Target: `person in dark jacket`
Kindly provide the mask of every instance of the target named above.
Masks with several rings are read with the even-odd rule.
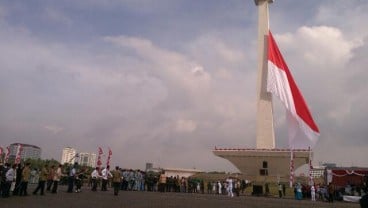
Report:
[[[15,187],[13,191],[13,195],[19,195],[20,188],[22,176],[22,172],[23,168],[22,168],[21,164],[18,164],[16,170],[16,176]]]
[[[360,207],[363,208],[368,208],[368,194],[365,194],[360,200]]]

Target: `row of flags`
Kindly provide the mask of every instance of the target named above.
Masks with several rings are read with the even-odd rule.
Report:
[[[17,147],[16,155],[15,160],[15,164],[19,164],[21,161],[21,154],[23,150],[23,146],[20,144],[18,144]],[[99,167],[100,168],[102,164],[101,159],[101,158],[104,153],[101,147],[99,147],[98,150],[98,154],[97,167]],[[6,151],[4,159],[4,162],[7,163],[9,159],[10,153],[10,146],[8,146],[7,148],[6,146]],[[108,156],[106,162],[106,166],[109,166],[110,164],[112,153],[112,151],[109,147],[108,150]],[[0,145],[0,159],[4,152],[4,150]],[[76,157],[78,157],[78,154],[76,154]]]
[[[102,163],[101,158],[102,160],[102,156],[104,153],[101,147],[99,147],[98,150],[97,166],[97,167],[101,168]],[[109,166],[110,164],[110,162],[112,154],[112,151],[109,147],[108,149],[108,156],[106,162],[106,166]]]
[[[21,161],[21,155],[23,148],[21,144],[18,144],[16,154],[15,160],[15,164],[19,164]],[[6,146],[6,151],[4,159],[4,162],[7,163],[9,159],[10,155],[10,146],[8,146],[7,148]],[[4,152],[4,150],[1,146],[0,149],[0,159]]]
[[[100,147],[98,147],[98,155],[97,159],[96,166],[97,167],[101,168],[102,164],[102,157],[104,154],[104,152],[102,148]],[[108,154],[106,162],[106,166],[109,166],[110,164],[112,153],[112,151],[109,147],[108,150]],[[79,155],[80,154],[76,153],[75,157],[72,158],[71,161],[76,157],[79,157]]]
[[[269,31],[268,38],[268,66],[267,87],[267,91],[278,98],[283,104],[286,110],[286,115],[288,126],[290,154],[290,187],[292,187],[294,182],[295,154],[294,149],[302,149],[309,148],[309,181],[310,185],[313,185],[312,170],[312,157],[311,150],[316,144],[320,134],[317,126],[299,89],[296,84],[290,71],[272,35],[271,31]]]

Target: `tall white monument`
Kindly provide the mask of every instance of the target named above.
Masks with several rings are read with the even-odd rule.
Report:
[[[273,122],[272,101],[272,97],[271,93],[267,92],[267,81],[268,69],[267,65],[268,61],[268,52],[267,54],[268,42],[269,20],[268,8],[269,4],[273,2],[272,0],[255,0],[255,2],[258,7],[258,68],[257,91],[257,122],[256,141],[256,145],[258,149],[271,149],[275,148],[275,142]]]
[[[273,0],[255,0],[255,3],[258,8],[258,68],[257,91],[257,118],[256,141],[256,148],[252,149],[252,148],[243,149],[239,148],[222,148],[213,150],[213,153],[218,156],[228,160],[232,163],[247,177],[252,180],[261,181],[273,181],[280,180],[285,182],[289,180],[290,168],[290,161],[291,149],[275,149],[275,139],[273,122],[272,99],[272,94],[267,91],[268,59],[268,45],[269,23],[269,4],[273,3]],[[293,150],[294,154],[294,167],[297,168],[304,164],[308,163],[308,160],[310,151],[307,149],[299,149]]]

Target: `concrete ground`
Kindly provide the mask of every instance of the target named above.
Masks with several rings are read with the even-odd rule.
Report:
[[[95,192],[90,191],[86,186],[81,193],[66,193],[66,187],[61,185],[58,194],[53,194],[46,192],[44,196],[36,195],[30,195],[25,197],[13,196],[6,198],[0,198],[0,208],[40,208],[44,207],[61,208],[71,208],[75,207],[82,208],[86,207],[90,208],[109,207],[148,208],[173,207],[171,208],[204,207],[235,208],[239,207],[260,208],[269,208],[273,207],[288,208],[309,208],[313,207],[324,208],[360,208],[359,204],[354,203],[338,202],[331,204],[324,202],[312,202],[309,200],[303,200],[299,201],[289,198],[280,199],[275,197],[267,197],[243,196],[231,198],[226,196],[203,194],[173,193],[146,192],[126,191],[120,191],[118,196],[114,196],[111,188],[106,192],[99,191]],[[35,188],[31,186],[28,191],[30,194]]]

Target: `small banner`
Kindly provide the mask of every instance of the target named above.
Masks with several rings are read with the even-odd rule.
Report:
[[[97,167],[101,168],[102,163],[101,160],[101,155],[103,155],[103,151],[101,147],[99,147],[98,150],[98,154]]]
[[[15,160],[15,164],[19,164],[21,161],[21,154],[23,150],[23,148],[21,144],[19,144],[17,148],[17,151]]]
[[[10,146],[8,146],[7,148],[6,146],[7,152],[5,156],[5,161],[4,159],[5,163],[7,163],[10,155]]]
[[[107,166],[111,165],[110,164],[111,156],[112,156],[112,152],[110,148],[109,147],[109,152],[106,165]]]

